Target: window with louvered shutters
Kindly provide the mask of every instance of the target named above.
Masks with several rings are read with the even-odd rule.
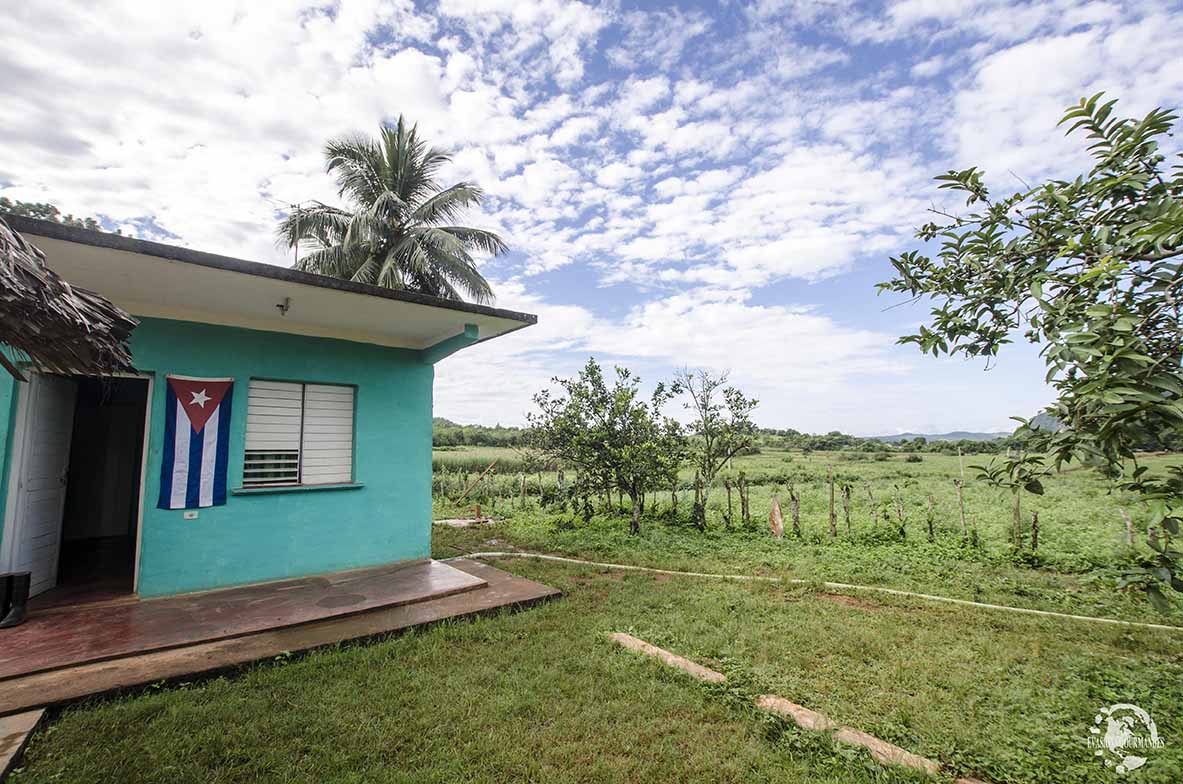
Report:
[[[352,481],[352,464],[354,391],[353,387],[309,384],[304,386],[304,415],[301,448],[302,484],[344,483]]]
[[[344,483],[352,481],[352,464],[354,388],[349,386],[308,384],[251,379],[249,387],[243,487],[256,487]]]

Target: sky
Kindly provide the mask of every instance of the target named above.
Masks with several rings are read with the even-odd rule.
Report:
[[[890,256],[919,246],[913,235],[934,209],[959,207],[931,178],[950,169],[978,165],[999,192],[1087,170],[1083,144],[1054,127],[1065,107],[1100,90],[1120,99],[1119,111],[1136,116],[1158,105],[1183,107],[1183,6],[1175,2],[943,0],[760,0],[754,3],[601,4],[547,0],[372,0],[167,3],[106,0],[102,3],[43,0],[7,7],[0,35],[0,197],[49,202],[135,236],[286,266],[291,255],[274,244],[274,227],[294,203],[310,199],[340,203],[320,150],[327,138],[358,131],[373,133],[402,113],[453,157],[441,180],[476,182],[488,196],[464,222],[500,232],[513,251],[481,262],[501,307],[537,313],[539,325],[460,352],[436,366],[435,413],[464,423],[522,424],[534,393],[555,376],[572,376],[588,358],[630,367],[650,384],[683,367],[712,369],[761,401],[755,417],[761,426],[863,434],[1010,430],[1012,415],[1030,416],[1051,399],[1036,348],[1015,344],[987,371],[979,360],[935,359],[894,341],[923,323],[928,308],[876,293],[875,284],[891,276]]]

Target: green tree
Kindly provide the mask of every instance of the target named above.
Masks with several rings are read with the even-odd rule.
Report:
[[[628,495],[632,503],[630,533],[639,534],[643,493],[657,488],[677,469],[685,437],[680,424],[661,412],[675,392],[664,384],[658,384],[648,401],[642,398],[639,390],[640,380],[624,368],[615,367],[615,380],[610,387],[594,357],[590,359],[575,379],[553,379],[562,392],[555,394],[545,389],[533,397],[538,410],[528,415],[531,446],[552,460],[575,469],[584,477],[601,479],[610,483],[610,487]]]
[[[467,298],[486,303],[494,297],[488,283],[478,270],[472,253],[501,254],[508,247],[498,235],[484,230],[451,224],[468,209],[480,205],[484,192],[473,183],[461,182],[442,189],[436,179],[440,167],[451,159],[444,152],[427,146],[413,126],[408,128],[402,115],[395,126],[383,126],[378,140],[358,134],[332,139],[325,145],[326,171],[336,177],[340,196],[351,202],[351,210],[316,202],[296,209],[281,222],[276,232],[282,245],[309,249],[295,265],[300,269],[334,277],[396,289],[406,289],[452,300]]]
[[[1012,494],[1012,538],[1015,551],[1021,551],[1023,539],[1022,533],[1023,529],[1021,509],[1021,496],[1024,491],[1037,495],[1044,495],[1044,489],[1041,480],[1048,474],[1040,456],[1020,452],[1000,458],[993,458],[987,466],[971,466],[991,486],[1007,490]],[[1032,540],[1032,549],[1036,543]]]
[[[683,369],[676,374],[677,392],[685,391],[691,399],[685,406],[693,414],[689,430],[694,436],[691,459],[704,484],[702,496],[692,511],[692,520],[701,529],[706,529],[705,511],[710,491],[719,472],[731,458],[755,445],[756,428],[751,418],[751,413],[759,403],[756,399],[747,397],[735,387],[727,386],[727,373],[714,374],[709,371]]]
[[[4,197],[0,197],[0,212],[5,212],[17,215],[60,223],[64,225],[96,231],[106,231],[99,220],[93,217],[78,218],[71,214],[63,215],[59,209],[51,203],[26,202],[18,200],[14,201]],[[121,230],[117,229],[112,233],[121,234]]]
[[[938,212],[939,219],[918,229],[918,239],[939,244],[934,259],[915,249],[892,259],[896,277],[880,285],[881,290],[937,299],[929,323],[900,341],[915,344],[924,352],[992,358],[1017,334],[1042,347],[1049,382],[1058,397],[1045,411],[1061,425],[1057,430],[1029,426],[1024,419],[1018,434],[1027,439],[1029,448],[1046,452],[1057,467],[1074,459],[1100,468],[1123,489],[1139,493],[1147,504],[1151,557],[1124,581],[1143,585],[1155,605],[1164,606],[1166,586],[1183,591],[1183,556],[1172,547],[1171,537],[1178,534],[1183,493],[1183,469],[1176,468],[1164,476],[1150,477],[1137,460],[1136,447],[1149,439],[1168,440],[1183,430],[1183,194],[1183,167],[1176,156],[1171,166],[1159,143],[1168,140],[1176,115],[1159,107],[1138,120],[1113,116],[1115,101],[1102,102],[1100,93],[1068,109],[1060,124],[1087,135],[1093,167],[1073,180],[1053,180],[1000,198],[991,195],[978,168],[952,171],[937,178],[940,187],[966,196],[965,212]]]

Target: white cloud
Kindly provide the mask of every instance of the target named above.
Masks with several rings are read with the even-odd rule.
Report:
[[[494,57],[504,66],[520,65],[528,54],[541,53],[550,64],[546,74],[562,85],[570,85],[579,80],[584,71],[583,55],[609,20],[603,11],[582,3],[556,0],[440,0],[440,14],[460,20],[485,42],[498,38]]]
[[[638,167],[632,166],[619,162],[614,162],[597,169],[595,176],[599,184],[609,188],[616,188],[642,175],[644,171]]]
[[[690,43],[712,28],[711,20],[700,12],[685,12],[678,9],[666,9],[647,12],[627,12],[620,21],[626,36],[622,43],[609,49],[605,54],[608,60],[618,67],[633,70],[645,65],[656,65],[664,69],[672,69]]]
[[[68,212],[105,215],[130,230],[170,232],[176,243],[286,264],[271,235],[277,214],[296,200],[336,198],[319,152],[325,138],[349,131],[369,132],[401,111],[454,157],[443,178],[476,180],[490,197],[468,220],[503,233],[517,253],[485,263],[505,305],[540,311],[541,326],[465,352],[440,366],[440,412],[461,419],[515,418],[532,390],[552,374],[576,369],[588,350],[644,364],[657,376],[675,364],[728,365],[763,397],[769,424],[844,428],[891,410],[894,426],[912,429],[936,421],[952,390],[997,412],[1006,385],[973,391],[956,365],[917,364],[913,381],[892,374],[914,355],[889,344],[899,330],[832,299],[833,278],[858,281],[857,297],[870,297],[866,270],[907,245],[937,193],[929,177],[954,166],[985,165],[997,184],[1073,172],[1085,163],[1079,139],[1064,139],[1054,125],[1065,105],[1101,88],[1122,99],[1120,111],[1135,114],[1183,99],[1183,16],[1146,0],[1119,3],[1102,0],[904,0],[873,7],[847,0],[766,0],[726,11],[636,10],[569,0],[445,0],[424,9],[407,0],[342,0],[318,9],[298,0],[263,3],[229,0],[184,5],[55,0],[13,5],[0,32],[0,192],[9,197],[53,201]],[[813,291],[832,298],[806,308]]]
[[[658,76],[647,79],[628,79],[620,89],[620,96],[617,106],[617,110],[626,116],[643,113],[668,97],[670,93],[670,82],[665,76]]]
[[[520,283],[498,283],[505,306],[538,313],[540,323],[510,337],[462,351],[438,366],[436,376],[436,409],[463,421],[522,423],[533,393],[548,385],[551,377],[573,375],[589,353],[606,365],[618,363],[640,368],[650,383],[669,376],[665,369],[684,366],[731,371],[731,380],[762,398],[761,421],[794,421],[802,405],[816,406],[818,396],[826,396],[828,406],[841,406],[856,397],[853,381],[873,374],[895,376],[906,372],[909,364],[891,356],[894,339],[890,335],[845,327],[807,307],[752,305],[734,292],[708,288],[647,303],[631,310],[621,322],[604,319],[578,306],[556,306],[528,293]],[[558,344],[576,350],[556,364],[552,352]],[[512,383],[489,383],[493,379],[513,379]]]
[[[782,54],[777,58],[774,71],[777,76],[783,79],[795,79],[812,74],[833,65],[846,62],[850,59],[847,53],[832,49],[801,47],[797,47]]]
[[[577,116],[566,120],[550,137],[550,143],[555,146],[568,146],[576,143],[595,132],[600,126],[600,119],[590,116]]]
[[[958,167],[975,164],[985,168],[995,182],[1014,188],[1022,187],[1016,176],[1027,180],[1050,175],[1072,175],[1088,166],[1083,137],[1066,138],[1055,127],[1067,106],[1101,90],[1121,100],[1117,111],[1138,116],[1157,104],[1177,105],[1183,97],[1183,17],[1177,14],[1152,15],[1136,22],[1038,38],[998,50],[981,61],[973,70],[972,81],[956,95],[950,138]]]
[[[925,79],[935,77],[945,70],[950,64],[949,58],[942,55],[936,55],[913,65],[909,72],[915,77]]]

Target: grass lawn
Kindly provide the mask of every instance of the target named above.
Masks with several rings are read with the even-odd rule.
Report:
[[[696,781],[861,782],[920,781],[914,774],[877,767],[864,755],[754,711],[751,696],[773,692],[909,749],[991,782],[1113,782],[1120,779],[1096,759],[1086,742],[1097,710],[1124,701],[1149,710],[1167,744],[1125,780],[1178,784],[1183,765],[1183,635],[1003,613],[868,594],[841,597],[807,586],[741,583],[609,572],[562,564],[504,560],[496,565],[561,588],[566,598],[523,613],[442,626],[368,646],[327,651],[254,668],[240,676],[71,707],[35,739],[18,782],[309,782]],[[972,483],[966,501],[982,535],[978,548],[961,542],[953,485],[957,459],[926,455],[920,463],[839,460],[837,456],[765,454],[740,463],[753,480],[751,529],[724,529],[716,492],[708,532],[664,521],[661,506],[645,520],[641,537],[628,536],[623,519],[598,514],[589,521],[529,499],[524,507],[502,494],[495,526],[434,531],[435,557],[516,547],[675,569],[756,573],[889,586],[1000,603],[1183,625],[1183,608],[1156,614],[1142,598],[1115,590],[1115,577],[1130,559],[1117,509],[1124,502],[1087,471],[1066,472],[1049,480],[1045,497],[1028,500],[1045,524],[1039,554],[1015,554],[1007,544],[1008,499]],[[908,534],[903,539],[862,500],[836,542],[827,537],[825,476],[828,464],[847,482],[870,481],[878,499],[898,493],[905,502]],[[728,673],[728,685],[713,688],[614,647],[604,636],[622,630]],[[790,481],[802,492],[803,538],[775,541],[765,531],[769,503]],[[927,495],[934,495],[936,541],[925,540]],[[461,510],[441,497],[436,515],[449,517]],[[506,490],[519,480],[504,475],[496,479]]]
[[[564,565],[506,561],[499,565],[566,590],[566,598],[526,612],[449,625],[363,647],[345,648],[255,668],[241,676],[70,708],[35,741],[17,782],[361,782],[645,781],[824,782],[919,781],[903,771],[881,769],[859,754],[756,713],[747,705],[750,695],[771,691],[994,782],[1112,782],[1085,744],[1092,717],[1099,707],[1126,700],[1150,710],[1168,743],[1138,774],[1138,782],[1177,782],[1183,759],[1183,662],[1179,637],[880,599],[849,604],[807,589],[601,572]],[[622,629],[723,670],[732,678],[725,687],[709,687],[611,645],[604,633]]]

